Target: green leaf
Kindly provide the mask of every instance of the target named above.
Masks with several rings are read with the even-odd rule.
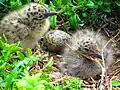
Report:
[[[63,5],[71,5],[72,4],[71,0],[62,0]]]
[[[98,5],[100,5],[100,7],[103,3],[103,1],[101,0],[99,2],[98,0]]]
[[[3,37],[5,41],[6,44],[8,41],[5,35],[3,33]]]
[[[16,0],[18,1],[14,0],[10,0],[10,6],[12,9],[16,9],[22,7],[22,3],[21,0]]]
[[[76,0],[78,4],[78,5],[83,6],[84,6],[84,5],[86,2],[86,0]]]
[[[32,56],[32,52],[30,48],[28,48],[26,52],[27,57],[28,57]]]
[[[10,90],[11,86],[12,88],[12,83],[17,76],[21,69],[18,67],[20,66],[16,67],[12,70],[12,71],[7,78],[6,83],[5,90]]]
[[[15,0],[10,0],[10,5],[13,6],[16,4]]]
[[[0,0],[1,3],[4,3],[6,1],[4,0]]]
[[[86,90],[86,88],[80,88],[80,90]]]
[[[20,59],[20,60],[24,60],[25,57],[23,53],[19,52],[17,52],[17,54]]]
[[[50,23],[53,29],[54,28],[55,29],[57,25],[57,16],[51,16],[50,18],[50,22],[52,23]]]
[[[78,14],[76,14],[77,23],[78,22],[82,21],[80,20],[82,19],[80,19]]]
[[[78,15],[79,14],[73,14],[75,15],[71,15],[69,19],[69,22],[72,27],[76,27],[77,23],[81,21],[81,20]]]
[[[119,7],[120,5],[120,0],[116,0],[115,2]]]
[[[46,65],[46,68],[48,66],[52,66],[54,62],[53,63],[53,58],[51,57],[49,61]]]
[[[106,12],[110,13],[111,11],[111,9],[109,7],[105,9],[104,12]]]
[[[57,16],[51,16],[50,19],[50,23],[52,27],[52,28],[56,28],[57,24]],[[50,10],[55,11],[55,7],[51,1],[50,2]]]
[[[45,68],[44,66],[45,71],[52,70],[53,66],[52,65],[54,64],[52,56],[49,60],[49,61],[45,66]]]
[[[61,8],[62,6],[62,0],[52,0],[53,4],[57,7],[55,8]]]
[[[76,11],[76,7],[72,5],[73,6],[69,5],[65,5],[65,7],[64,5],[62,9],[64,13],[63,14],[67,16],[69,16],[73,15]]]
[[[104,5],[108,6],[111,5],[111,2],[106,1],[105,0]]]
[[[120,86],[120,80],[113,80],[112,82],[112,86],[115,87]]]
[[[94,2],[91,1],[87,3],[86,6],[91,7],[95,6],[94,5]]]

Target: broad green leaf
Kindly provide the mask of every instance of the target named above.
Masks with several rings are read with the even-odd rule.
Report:
[[[69,19],[69,22],[72,27],[75,28],[78,22],[82,21],[81,20],[77,14],[73,14],[75,15],[71,15]]]
[[[50,23],[53,29],[54,28],[55,29],[57,25],[57,16],[51,16],[50,18],[50,22],[52,23]]]
[[[115,87],[120,86],[120,80],[113,80],[112,82],[112,86]]]

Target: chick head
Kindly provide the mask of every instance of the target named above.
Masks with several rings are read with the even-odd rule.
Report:
[[[89,35],[87,31],[82,31],[84,32],[79,32],[74,35],[72,40],[73,44],[72,42],[73,45],[70,45],[74,47],[71,47],[73,51],[76,51],[74,52],[80,55],[90,56],[93,57],[101,59],[101,53],[99,52],[101,52],[99,48],[100,48],[98,44],[100,43],[94,38],[93,37],[93,36],[91,36],[89,32]],[[93,35],[94,35],[94,33],[92,33]],[[87,37],[86,35],[87,33]]]
[[[38,20],[42,20],[48,18],[50,16],[57,15],[57,12],[53,12],[48,10],[45,6],[37,3],[32,3],[28,5],[27,5],[24,11],[25,13],[26,11],[27,16],[31,19]]]

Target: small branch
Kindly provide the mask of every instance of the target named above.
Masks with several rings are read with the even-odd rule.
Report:
[[[102,66],[103,64],[102,70],[101,83],[99,84],[102,85],[104,81],[104,77],[106,70],[105,71],[105,66],[104,53],[103,55],[104,51],[104,50],[108,44],[120,34],[120,29],[118,29],[118,33],[105,44],[103,48],[101,53],[102,55]],[[100,89],[101,90],[103,90],[103,88],[101,85]],[[111,88],[110,90],[112,90]]]
[[[104,50],[108,44],[120,34],[120,29],[118,29],[118,33],[105,44],[102,50],[102,55],[103,67],[105,67],[104,55],[103,54]]]

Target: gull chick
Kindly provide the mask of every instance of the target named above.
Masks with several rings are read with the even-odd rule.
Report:
[[[28,4],[24,6],[21,9],[11,12],[0,21],[0,36],[2,36],[4,34],[7,38],[9,42],[10,43],[20,41],[21,43],[22,48],[23,46],[23,50],[26,50],[28,48],[33,48],[34,46],[40,38],[41,37],[47,32],[50,26],[50,23],[48,17],[53,15],[57,15],[57,12],[52,12],[50,11],[42,5],[41,5],[37,3],[31,3],[29,4]]]
[[[101,53],[104,46],[107,43],[108,39],[104,36],[101,34],[94,31],[92,31],[87,29],[85,30],[81,30],[75,33],[73,36],[71,40],[71,44],[68,44],[68,46],[64,51],[63,58],[62,56],[61,61],[59,65],[61,71],[66,74],[73,76],[83,78],[81,79],[86,79],[91,77],[95,77],[96,75],[100,75],[101,71],[102,71],[100,65],[97,63],[100,62],[102,66],[102,58]],[[104,54],[105,64],[106,68],[110,66],[112,62],[113,58],[113,54],[112,56],[113,51],[112,48],[111,43],[109,43],[106,48],[105,48],[103,52]]]

